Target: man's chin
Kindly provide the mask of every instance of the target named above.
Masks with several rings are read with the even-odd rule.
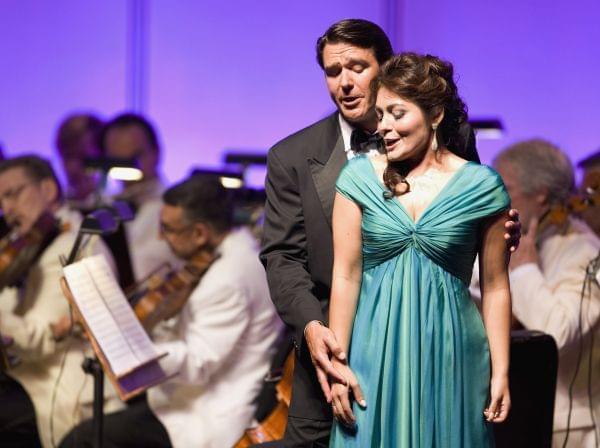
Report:
[[[346,107],[342,104],[338,104],[338,110],[345,120],[353,124],[357,124],[364,123],[375,117],[375,113],[374,109],[365,107],[365,105],[361,103],[353,107]]]
[[[346,109],[342,107],[338,109],[344,119],[348,122],[352,124],[356,124],[366,121],[367,115],[364,110],[360,109]]]

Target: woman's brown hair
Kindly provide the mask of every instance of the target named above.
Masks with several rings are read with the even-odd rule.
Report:
[[[468,118],[466,106],[459,96],[454,78],[453,68],[452,64],[433,55],[421,55],[411,52],[407,52],[394,56],[382,65],[378,76],[372,81],[371,88],[375,96],[378,90],[384,88],[419,107],[429,123],[443,111],[443,118],[436,131],[435,137],[439,146],[443,146],[460,157],[467,158],[465,137],[460,131],[461,126],[466,123]],[[384,174],[384,183],[391,193],[385,197],[393,197],[396,193],[396,186],[406,180],[401,163],[389,162]]]

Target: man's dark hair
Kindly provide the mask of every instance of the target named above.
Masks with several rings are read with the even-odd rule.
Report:
[[[104,154],[106,151],[106,137],[111,129],[120,129],[133,126],[139,127],[145,134],[152,147],[157,152],[161,151],[157,133],[152,124],[146,118],[141,115],[133,113],[124,113],[114,118],[105,124],[100,136],[100,148]]]
[[[55,141],[55,146],[61,156],[70,156],[76,152],[82,141],[88,134],[92,137],[94,144],[99,150],[98,143],[103,127],[103,122],[96,116],[90,113],[75,113],[66,117],[60,124],[57,131]]]
[[[327,44],[346,43],[354,46],[360,48],[373,50],[376,59],[380,65],[389,59],[393,54],[391,42],[383,30],[379,26],[372,22],[361,19],[345,19],[336,23],[329,27],[323,36],[319,37],[316,44],[317,58],[320,67],[324,70],[323,55],[324,48]]]
[[[221,185],[220,179],[216,176],[194,175],[189,178],[171,187],[164,192],[163,197],[164,203],[168,205],[182,208],[184,212],[184,217],[190,222],[204,222],[210,224],[217,232],[225,232],[231,229],[233,217],[233,207],[231,195],[227,189]]]
[[[23,155],[1,161],[0,162],[0,174],[12,169],[20,168],[23,169],[26,175],[31,181],[38,182],[48,179],[52,180],[56,184],[57,190],[57,200],[61,201],[63,198],[62,187],[49,161],[36,155]]]

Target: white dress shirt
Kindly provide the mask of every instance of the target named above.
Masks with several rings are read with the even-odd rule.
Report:
[[[339,122],[346,155],[349,161],[358,154],[351,148],[351,135],[355,128],[349,123],[345,120],[341,114],[338,114],[338,118]],[[376,146],[372,145],[365,154],[370,157],[381,154]]]

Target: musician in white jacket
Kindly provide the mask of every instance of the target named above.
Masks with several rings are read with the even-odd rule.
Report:
[[[58,232],[39,256],[27,269],[20,285],[5,287],[0,294],[0,332],[14,341],[7,350],[19,360],[0,380],[0,446],[34,446],[41,441],[43,447],[53,447],[52,437],[57,443],[78,421],[91,415],[93,396],[93,380],[81,370],[81,364],[90,347],[84,338],[65,337],[60,327],[69,314],[69,306],[61,291],[59,282],[62,275],[62,267],[59,260],[60,255],[68,256],[74,242],[81,222],[81,216],[64,205],[60,186],[49,163],[36,156],[22,156],[2,162],[0,166],[0,206],[9,225],[21,234],[27,234],[42,214],[47,213],[59,221]],[[85,248],[85,254],[102,253],[110,259],[108,250],[96,236]],[[117,410],[120,406],[113,391],[107,386],[106,398],[112,397],[108,410]],[[40,441],[35,442],[38,427]]]
[[[178,316],[173,332],[157,342],[159,350],[170,353],[160,362],[168,374],[177,374],[172,379],[147,391],[148,403],[140,399],[126,410],[105,417],[105,448],[142,446],[188,448],[220,448],[232,446],[251,423],[255,408],[253,404],[269,367],[274,347],[282,325],[269,298],[265,274],[260,264],[255,240],[247,230],[234,230],[231,226],[231,205],[226,191],[217,179],[193,177],[165,191],[161,218],[161,233],[178,257],[190,263],[201,254],[210,253],[216,256]],[[61,447],[91,447],[91,425],[88,421],[76,429],[62,442]]]
[[[553,447],[562,447],[568,431],[567,447],[598,447],[600,415],[600,290],[597,280],[592,279],[582,298],[586,269],[600,253],[600,240],[582,221],[569,217],[557,225],[548,225],[552,211],[565,204],[573,191],[574,175],[570,161],[558,148],[542,140],[531,140],[515,144],[501,152],[494,161],[494,166],[502,177],[512,200],[512,206],[519,209],[525,232],[518,251],[511,255],[510,278],[514,315],[527,329],[543,331],[554,337],[559,351],[559,362],[554,417]],[[571,398],[568,391],[573,382]]]

